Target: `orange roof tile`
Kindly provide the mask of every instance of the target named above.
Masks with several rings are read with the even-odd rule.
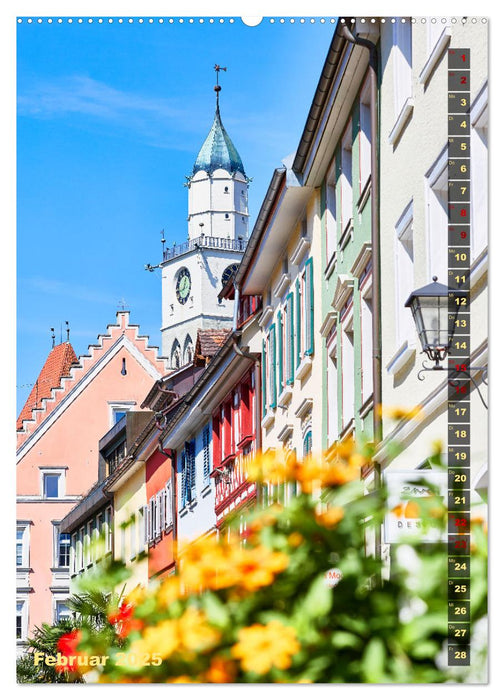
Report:
[[[69,342],[65,342],[54,347],[49,354],[36,382],[33,387],[17,420],[17,430],[22,429],[22,421],[32,419],[32,410],[41,407],[42,400],[50,397],[52,389],[60,386],[62,377],[68,376],[71,365],[79,362],[73,348]]]
[[[213,357],[219,348],[224,342],[230,332],[230,328],[226,329],[198,329],[195,353],[196,356]]]

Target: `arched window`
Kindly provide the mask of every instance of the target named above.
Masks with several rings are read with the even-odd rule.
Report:
[[[306,457],[311,454],[312,450],[312,433],[311,429],[306,432],[306,433],[303,440],[303,457]]]
[[[192,362],[194,357],[194,346],[191,338],[189,334],[186,337],[184,344],[184,364],[188,364]]]
[[[172,346],[171,357],[171,365],[172,369],[176,369],[180,368],[181,364],[181,349],[178,340],[175,340]]]

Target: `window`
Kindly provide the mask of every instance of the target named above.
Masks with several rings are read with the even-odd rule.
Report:
[[[77,568],[80,572],[84,567],[84,527],[81,527],[79,531],[79,537],[77,543]]]
[[[266,347],[266,343],[264,339],[262,342],[261,371],[262,387],[262,413],[263,419],[267,412],[267,364]]]
[[[55,622],[58,623],[64,620],[72,620],[72,612],[68,606],[66,601],[62,601],[56,600],[55,618]]]
[[[350,121],[343,136],[341,146],[341,169],[340,186],[341,190],[340,194],[341,198],[341,235],[343,236],[349,226],[353,211],[352,184],[352,123]]]
[[[63,497],[65,494],[65,468],[42,467],[44,468],[40,468],[41,491],[43,499],[55,499]]]
[[[92,524],[91,521],[86,524],[84,539],[84,566],[87,566],[92,562],[91,553]]]
[[[302,346],[303,356],[312,355],[314,351],[314,300],[313,277],[313,259],[311,258],[306,261],[304,270],[301,279],[302,314],[303,319],[302,336],[303,341]]]
[[[208,486],[210,483],[210,466],[211,462],[210,449],[210,425],[206,425],[203,431],[203,482],[204,486]],[[171,485],[167,484],[167,489]]]
[[[59,481],[60,477],[59,475],[45,474],[44,477],[44,498],[57,498],[59,495]]]
[[[268,395],[270,408],[276,408],[276,402],[277,398],[276,389],[276,330],[274,324],[270,326],[267,337],[267,355],[268,377]]]
[[[371,175],[371,94],[370,79],[368,79],[365,84],[360,96],[359,115],[359,153],[360,175],[359,179],[360,185],[360,193],[362,193]]]
[[[25,600],[19,600],[19,598],[16,602],[16,641],[25,641],[27,637],[27,618],[28,602]]]
[[[373,364],[372,341],[372,308],[371,285],[368,284],[365,291],[361,290],[360,297],[361,333],[361,403],[364,404],[371,396],[373,389]]]
[[[168,481],[164,490],[165,505],[164,512],[165,513],[164,528],[166,533],[173,525],[173,518],[172,495],[172,485],[170,481]]]
[[[171,357],[171,365],[172,369],[177,369],[181,367],[181,350],[179,342],[175,340],[172,346]]]
[[[16,530],[16,566],[20,568],[29,568],[29,525],[27,522],[26,524],[18,522]]]
[[[192,362],[194,355],[194,346],[191,338],[188,334],[185,339],[184,348],[184,364],[188,364]]]
[[[326,257],[328,265],[336,250],[337,236],[336,211],[336,167],[334,158],[326,174],[325,193],[325,220],[326,242]]]
[[[412,43],[411,24],[410,20],[402,21],[398,16],[393,26],[393,55],[394,77],[394,99],[395,117],[398,118],[406,102],[412,95]]]
[[[305,435],[303,441],[303,457],[306,457],[311,454],[312,450],[312,433],[311,428]]]
[[[478,257],[488,244],[488,116],[488,110],[485,91],[475,101],[471,113],[477,112],[472,123],[471,134],[471,180],[470,184],[471,208],[471,256],[473,261]]]
[[[396,341],[399,348],[405,340],[415,342],[415,327],[410,309],[403,306],[414,289],[414,253],[413,230],[413,200],[408,205],[395,226],[396,233],[395,240],[395,284],[396,306]]]
[[[192,440],[185,443],[185,447],[181,454],[181,479],[182,481],[181,496],[182,501],[181,506],[182,508],[194,500],[196,496],[196,489],[195,458],[195,441]]]
[[[112,427],[121,420],[125,416],[128,411],[132,410],[137,402],[129,400],[130,401],[109,401],[108,403],[109,407],[110,425]]]
[[[54,566],[57,568],[69,568],[70,564],[70,534],[60,532],[60,524],[53,524],[54,530]]]
[[[328,446],[331,446],[336,440],[338,436],[338,383],[337,360],[337,326],[335,324],[327,339],[327,424]]]
[[[354,415],[354,397],[355,393],[354,378],[355,355],[354,350],[353,313],[352,304],[347,309],[342,321],[342,386],[343,430],[349,425]]]
[[[74,575],[77,571],[77,535],[75,532],[71,537],[70,560],[70,575]]]
[[[428,229],[427,233],[428,255],[428,268],[427,273],[429,283],[433,276],[437,276],[440,283],[447,284],[448,280],[447,273],[447,250],[448,236],[447,232],[448,222],[448,203],[447,151],[446,147],[427,174],[427,215]]]
[[[126,439],[123,439],[120,443],[116,444],[111,450],[106,453],[105,457],[107,476],[113,473],[118,467],[125,457],[127,453]]]
[[[113,533],[112,520],[112,509],[109,505],[105,511],[105,552],[108,553],[112,552]]]
[[[276,371],[278,379],[278,396],[282,393],[284,382],[284,338],[283,334],[284,328],[282,315],[282,311],[280,309],[277,314],[277,333],[278,341],[277,364]]]
[[[287,295],[283,313],[284,345],[284,353],[285,381],[287,385],[292,385],[294,381],[294,301],[292,292]]]

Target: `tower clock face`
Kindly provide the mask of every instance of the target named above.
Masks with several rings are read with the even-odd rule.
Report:
[[[223,286],[227,283],[231,276],[235,273],[238,268],[238,263],[234,263],[226,267],[226,268],[223,273],[221,281]]]
[[[176,297],[180,304],[184,304],[187,302],[191,288],[191,279],[189,269],[185,268],[180,269],[177,275],[176,288]]]

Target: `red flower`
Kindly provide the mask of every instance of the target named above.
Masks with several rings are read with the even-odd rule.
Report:
[[[134,611],[134,604],[124,601],[116,612],[110,613],[107,618],[112,625],[117,625],[117,633],[120,638],[126,638],[132,631],[142,629],[143,625],[142,621],[133,617]]]
[[[61,636],[57,643],[57,651],[61,653],[62,656],[66,658],[66,663],[55,664],[55,669],[58,673],[62,673],[66,671],[70,672],[74,672],[79,670],[76,658],[78,654],[77,649],[82,637],[82,634],[80,630],[72,630],[72,631]],[[70,664],[68,660],[71,655],[75,657]]]

